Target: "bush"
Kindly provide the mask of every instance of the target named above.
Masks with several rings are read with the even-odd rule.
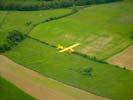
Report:
[[[5,51],[7,51],[11,49],[11,47],[7,44],[3,44],[3,47]]]
[[[83,75],[92,76],[92,73],[93,69],[91,68],[87,68],[85,69],[81,72]]]
[[[123,67],[124,70],[126,70],[126,67]]]
[[[25,35],[22,33],[18,31],[14,30],[8,33],[10,34],[7,36],[7,40],[8,42],[11,46],[14,45],[15,45],[19,42],[25,39],[26,35]]]
[[[25,25],[29,26],[33,23],[30,21],[29,21],[25,23],[27,24]]]

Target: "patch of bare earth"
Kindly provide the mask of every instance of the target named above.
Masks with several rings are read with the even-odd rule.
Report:
[[[21,89],[38,100],[107,100],[107,99],[84,91],[70,86],[64,84],[60,82],[58,82],[54,80],[43,76],[38,73],[26,68],[22,66],[17,64],[6,57],[1,55],[0,56],[0,75],[14,84],[19,88]]]
[[[118,54],[108,59],[107,61],[112,64],[118,65],[122,67],[126,67],[128,69],[133,70],[133,45],[131,46],[125,50]]]
[[[98,36],[100,37],[90,37],[92,38],[89,37],[86,41],[86,46],[82,47],[80,51],[81,52],[89,55],[96,56],[96,53],[103,51],[103,49],[105,49],[109,47],[111,45],[109,45],[112,40],[112,38],[110,37],[106,37],[100,36],[102,37]]]

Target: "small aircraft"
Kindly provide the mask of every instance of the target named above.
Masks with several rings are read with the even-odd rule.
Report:
[[[62,52],[60,53],[65,52],[70,53],[74,52],[74,49],[72,49],[80,45],[80,43],[77,43],[73,45],[65,48],[61,45],[59,44],[57,47],[57,49],[61,50],[58,52]]]

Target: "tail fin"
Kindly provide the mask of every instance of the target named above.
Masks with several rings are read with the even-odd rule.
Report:
[[[57,49],[61,50],[65,48],[61,45],[59,44],[58,44]]]

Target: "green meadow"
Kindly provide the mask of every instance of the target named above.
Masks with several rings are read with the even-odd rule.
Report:
[[[4,43],[6,40],[6,38],[9,32],[13,30],[17,30],[25,34],[29,32],[35,24],[42,23],[40,22],[44,21],[49,18],[53,17],[57,17],[65,14],[70,13],[71,9],[56,9],[54,10],[48,10],[32,11],[0,11],[0,44]]]
[[[30,34],[30,36],[40,40],[43,41],[56,45],[58,44],[62,44],[64,46],[68,46],[78,42],[79,43],[81,43],[81,46],[77,49],[78,51],[89,55],[90,56],[95,56],[100,59],[106,59],[114,55],[127,47],[133,43],[131,38],[133,30],[133,7],[131,3],[129,2],[121,2],[117,3],[103,4],[89,7],[84,9],[72,16],[71,16],[58,20],[47,23],[41,24],[35,28],[34,28]]]
[[[5,55],[15,61],[15,62],[35,71],[43,75],[64,83],[84,90],[97,95],[109,98],[115,100],[131,100],[133,97],[133,71],[132,71],[116,66],[95,61],[87,59],[81,56],[75,54],[59,53],[57,49],[49,46],[44,43],[43,42],[47,42],[53,45],[61,44],[66,47],[75,43],[81,43],[81,46],[77,47],[76,51],[86,54],[90,56],[95,56],[100,59],[106,59],[112,56],[132,44],[132,40],[131,38],[133,30],[133,5],[129,2],[118,2],[114,3],[95,5],[87,7],[72,15],[67,17],[41,24],[33,28],[34,25],[40,23],[48,18],[60,16],[65,14],[70,13],[71,9],[61,9],[41,11],[0,11],[0,43],[4,43],[8,32],[14,30],[18,30],[24,33],[28,33],[28,35],[34,39],[28,37],[23,41],[9,51],[5,52],[4,55]],[[37,41],[36,39],[40,40],[41,42]]]
[[[36,100],[34,98],[25,93],[21,90],[6,80],[4,78],[0,77],[0,100],[24,100],[25,97],[25,100]]]
[[[35,71],[40,73],[45,76],[52,78],[56,80],[75,87],[82,89],[95,94],[98,95],[110,98],[114,100],[129,100],[133,97],[132,92],[133,94],[133,86],[132,88],[133,80],[133,72],[128,70],[124,70],[124,69],[107,64],[104,64],[92,61],[81,57],[74,54],[59,53],[57,49],[48,46],[35,40],[30,39],[26,39],[19,45],[11,51],[7,52],[6,55],[10,58],[16,62],[29,68]]]

